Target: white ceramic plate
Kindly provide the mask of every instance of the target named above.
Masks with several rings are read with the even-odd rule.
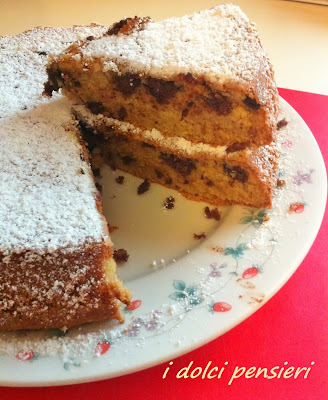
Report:
[[[207,343],[234,327],[254,312],[276,293],[294,272],[304,258],[315,238],[322,220],[327,196],[327,178],[321,154],[309,129],[296,112],[283,99],[281,117],[287,118],[289,124],[280,130],[280,178],[286,182],[285,186],[277,188],[272,211],[250,209],[245,207],[220,207],[221,222],[206,219],[203,214],[206,204],[188,201],[174,191],[153,184],[148,192],[138,197],[135,190],[141,181],[127,174],[104,169],[103,174],[105,213],[111,224],[120,227],[112,236],[117,248],[126,248],[130,255],[129,262],[119,268],[119,274],[133,293],[133,305],[130,310],[125,310],[126,324],[118,325],[112,321],[88,325],[73,329],[63,336],[60,331],[7,333],[0,334],[0,384],[16,386],[59,385],[97,380],[134,372],[174,358]],[[168,196],[173,196],[176,201],[174,210],[164,210],[163,203]],[[119,186],[114,179],[119,175],[125,175],[125,183]],[[204,240],[196,240],[193,235],[205,232],[206,236]],[[267,213],[270,221],[264,221]]]

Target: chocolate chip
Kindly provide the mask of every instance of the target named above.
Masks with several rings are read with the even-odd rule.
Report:
[[[206,185],[209,187],[213,187],[214,185],[213,181],[209,180],[206,182]]]
[[[62,71],[58,68],[54,69],[49,67],[46,70],[46,71],[48,75],[48,80],[44,85],[44,90],[43,94],[44,94],[50,97],[52,96],[52,92],[55,91],[55,92],[59,90],[59,89],[63,83],[62,75]]]
[[[207,206],[204,211],[205,213],[205,217],[208,219],[216,219],[214,220],[219,221],[221,217],[220,214],[219,210],[216,208],[212,209],[212,210]]]
[[[244,100],[244,104],[250,108],[255,109],[253,110],[258,110],[260,108],[260,104],[254,99],[249,97],[250,96],[246,96],[246,98]]]
[[[114,180],[119,184],[123,184],[124,182],[124,176],[119,176]]]
[[[225,96],[218,92],[216,92],[210,91],[210,92],[209,96],[204,96],[203,98],[206,104],[215,111],[219,115],[227,115],[231,113],[232,109],[231,101]]]
[[[145,179],[138,187],[137,191],[138,195],[140,195],[144,193],[149,190],[150,186],[150,182],[147,180],[149,179]]]
[[[102,191],[102,185],[97,182],[96,181],[95,185],[97,189],[101,194]]]
[[[156,147],[152,145],[145,142],[142,142],[142,146],[146,148],[156,149],[154,148]]]
[[[131,163],[136,161],[136,159],[131,156],[122,156],[121,158],[123,162],[124,165],[130,165]]]
[[[160,171],[156,169],[155,168],[155,172],[158,179],[161,179],[163,177],[163,173]]]
[[[189,110],[190,109],[186,108],[182,111],[181,120],[182,120],[188,116]]]
[[[119,75],[115,76],[115,82],[117,86],[117,89],[125,95],[129,95],[133,93],[140,85],[141,83],[141,79],[135,74],[126,74],[124,75]]]
[[[281,130],[280,129],[288,124],[287,120],[285,118],[281,120],[277,123],[277,130]]]
[[[96,138],[96,134],[92,127],[91,127],[83,121],[81,120],[80,119],[79,124],[79,125],[83,139],[84,139],[87,147],[90,153],[96,146],[97,148],[98,141],[101,140],[101,135]]]
[[[161,79],[151,78],[147,78],[146,84],[145,84],[148,91],[156,100],[159,104],[161,104],[165,103],[177,93],[180,89],[173,81],[166,81]]]
[[[76,80],[72,80],[74,87],[76,87],[80,88],[81,86],[81,85],[80,81]]]
[[[91,41],[95,39],[95,37],[91,35],[87,37],[86,36],[86,40]]]
[[[100,175],[100,169],[98,168],[93,168],[92,171],[93,171],[93,175],[96,177],[99,177]]]
[[[166,186],[167,185],[171,185],[173,181],[172,180],[171,178],[167,178],[165,181]]]
[[[175,170],[181,175],[185,177],[191,174],[192,170],[196,170],[196,161],[185,158],[180,158],[172,154],[164,153],[160,153],[160,158],[170,167]]]
[[[241,143],[236,142],[226,148],[226,153],[230,153],[243,150],[247,148],[249,145],[249,143],[247,142],[239,142]]]
[[[86,105],[89,110],[94,114],[102,114],[105,110],[105,109],[102,103],[100,102],[87,102]]]
[[[192,84],[197,84],[198,82],[197,78],[196,78],[190,73],[186,73],[188,74],[182,74],[180,75],[187,83]]]
[[[171,196],[170,196],[168,197],[167,197],[164,203],[164,208],[167,209],[174,209],[175,205],[175,198]]]
[[[206,237],[205,233],[204,232],[200,234],[195,234],[194,232],[194,239],[198,240],[203,239],[207,238]]]
[[[124,20],[120,20],[120,21],[113,24],[106,33],[106,35],[117,35],[122,27],[126,25],[127,25],[128,22],[127,19],[122,19]]]
[[[187,109],[186,107],[182,112],[181,120],[182,120],[188,116],[190,108],[193,106],[193,102],[189,102],[187,105]]]
[[[152,20],[148,17],[142,18],[136,16],[133,18],[127,18],[116,23],[107,31],[106,35],[116,35],[120,33],[121,34],[129,34],[133,32],[135,30],[142,30],[145,28],[146,24],[150,22]]]
[[[114,250],[114,252],[113,257],[116,263],[119,264],[127,262],[129,258],[129,255],[125,249],[117,249],[119,250]]]
[[[124,121],[127,115],[127,112],[125,108],[123,107],[121,107],[118,113],[118,116],[121,121]]]
[[[241,183],[245,183],[248,179],[248,175],[247,171],[243,170],[240,166],[231,166],[225,163],[223,165],[223,169],[226,174],[234,180],[240,181]]]
[[[47,56],[47,52],[43,51],[41,51],[37,53],[39,54],[37,55],[43,56]]]

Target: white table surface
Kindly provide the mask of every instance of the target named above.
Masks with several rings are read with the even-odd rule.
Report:
[[[275,70],[277,86],[286,88],[311,92],[328,95],[328,7],[324,6],[280,0],[236,0],[232,2],[240,6],[258,27],[262,43],[270,58]],[[110,0],[55,0],[0,0],[0,35],[15,34],[35,26],[68,26],[74,24],[87,24],[91,22],[98,22],[108,25],[127,16],[150,16],[155,20],[174,16],[178,16],[214,6],[229,1],[197,0],[126,0],[121,2]]]

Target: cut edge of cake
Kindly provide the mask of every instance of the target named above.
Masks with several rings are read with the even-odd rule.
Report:
[[[99,151],[110,166],[163,185],[176,190],[189,199],[208,202],[217,205],[227,205],[240,204],[258,208],[271,208],[273,192],[276,186],[277,176],[277,162],[279,155],[275,143],[255,149],[246,149],[234,151],[225,146],[216,147],[200,144],[194,144],[178,137],[171,137],[169,141],[157,131],[142,131],[130,124],[102,116],[92,114],[85,106],[73,106],[73,112],[79,122],[81,130],[92,150],[93,146],[99,147]]]
[[[128,18],[113,25],[106,33],[99,37],[90,36],[84,41],[76,43],[61,54],[51,58],[48,67],[48,80],[45,85],[45,94],[50,95],[61,88],[65,95],[81,104],[86,104],[93,112],[129,122],[143,130],[148,130],[155,127],[166,137],[179,135],[192,142],[202,142],[213,145],[228,145],[243,144],[247,146],[257,147],[268,144],[275,140],[278,109],[278,95],[272,67],[262,47],[255,27],[237,6],[223,5],[187,16],[156,22],[141,18]]]

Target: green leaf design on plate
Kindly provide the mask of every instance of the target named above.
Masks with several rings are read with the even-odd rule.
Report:
[[[195,297],[191,298],[189,303],[190,303],[191,306],[195,306],[201,303],[202,303],[203,300],[199,297]]]
[[[230,248],[225,248],[223,252],[224,255],[230,255],[236,259],[242,257],[244,254],[244,250],[246,249],[246,245],[245,243],[241,243],[243,244],[239,244],[236,248],[228,247]]]
[[[184,281],[180,280],[174,280],[173,283],[173,287],[178,290],[182,290],[181,291],[185,290],[186,286],[186,283]]]
[[[243,217],[240,221],[241,224],[247,224],[253,221],[253,217],[251,216],[245,216],[247,217]]]
[[[270,212],[266,209],[262,209],[257,212],[254,210],[247,210],[247,215],[241,218],[240,222],[241,224],[245,224],[252,223],[252,224],[254,227],[258,227],[263,223],[264,215]]]
[[[193,285],[192,285],[188,287],[187,286],[186,292],[187,292],[189,296],[193,296],[197,294],[198,292],[198,290],[197,286]]]
[[[169,295],[169,299],[170,297],[171,299],[177,301],[175,300],[180,300],[185,298],[187,296],[186,293],[180,291],[178,292],[174,292],[173,294]]]

